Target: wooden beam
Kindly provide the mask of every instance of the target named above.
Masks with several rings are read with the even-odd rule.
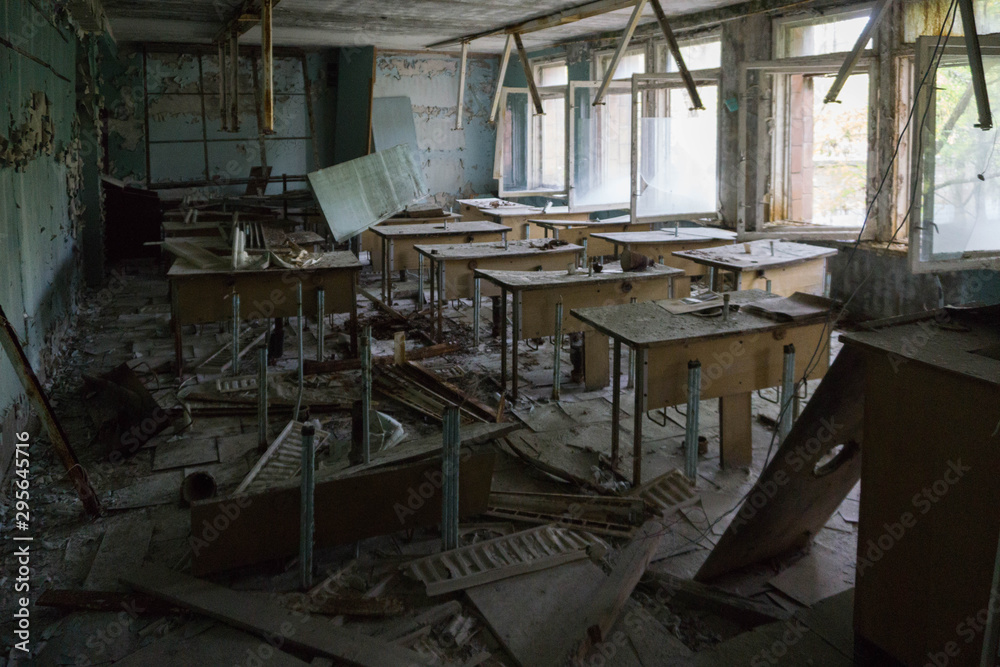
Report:
[[[456,45],[466,41],[504,34],[524,34],[570,23],[601,14],[630,7],[634,4],[634,0],[600,0],[540,17],[506,25],[500,28],[484,31],[461,37],[448,39],[429,45],[429,49],[439,48]]]
[[[339,627],[328,619],[291,610],[272,602],[175,572],[161,565],[148,563],[137,570],[121,578],[132,588],[197,612],[233,627],[253,633],[273,642],[278,641],[282,646],[335,658],[348,664],[375,667],[387,665],[419,665],[428,664],[427,660],[416,652]]]
[[[513,35],[508,35],[500,65],[496,89],[494,94],[489,121],[491,123],[495,123],[502,95],[503,85],[513,45],[514,39]]]
[[[56,418],[39,381],[32,368],[19,342],[14,329],[0,306],[0,345],[6,352],[16,375],[19,379],[33,408],[41,420],[47,432],[53,448],[67,471],[87,512],[93,516],[100,516],[101,510],[96,493],[89,481],[88,475],[80,463],[70,445],[69,440]]]
[[[520,34],[514,33],[513,35],[519,58],[522,64],[525,75],[537,115],[544,115],[541,99],[534,79],[529,60],[522,41]]]
[[[275,0],[261,0],[261,39],[263,91],[261,100],[263,121],[262,134],[274,134],[274,79],[273,56],[272,23],[272,11]]]
[[[595,106],[600,104],[614,76],[614,74],[626,51],[646,4],[647,0],[639,0],[636,3],[621,40],[608,67],[603,81],[595,96],[593,104]]]
[[[841,67],[824,100],[825,105],[836,101],[848,77],[853,71],[861,57],[866,45],[880,22],[883,15],[890,4],[890,0],[878,0],[874,6],[869,20],[865,27],[860,34],[851,52]]]
[[[246,0],[233,11],[214,36],[212,42],[218,42],[227,39],[232,30],[236,30],[240,35],[245,33],[263,18],[263,0]],[[272,9],[281,0],[269,0]]]
[[[650,0],[653,9],[668,46],[674,58],[693,104],[695,110],[704,110],[704,106],[697,90],[697,86],[687,67],[680,50],[678,43],[661,5],[659,0]]]
[[[466,75],[469,42],[463,42],[461,46],[461,52],[459,68],[458,95],[456,113],[456,122],[455,129],[459,130],[463,128],[463,116]]]

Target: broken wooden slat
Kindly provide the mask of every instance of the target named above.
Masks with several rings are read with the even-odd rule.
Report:
[[[557,523],[563,526],[578,528],[591,533],[620,537],[631,537],[635,528],[643,519],[645,504],[641,498],[622,498],[611,496],[593,496],[566,494],[493,492],[490,497],[490,503],[487,515],[497,518],[541,524]]]
[[[326,373],[333,373],[350,370],[357,370],[361,368],[360,359],[348,359],[328,361],[317,361],[305,359],[304,364],[304,371],[306,375]],[[436,357],[461,351],[463,347],[458,344],[444,343],[416,349],[407,349],[406,356],[408,360],[418,360]],[[395,362],[394,356],[381,356],[372,358],[373,364],[390,364]]]
[[[497,410],[486,405],[474,397],[463,391],[454,385],[442,379],[432,371],[412,359],[408,359],[402,366],[402,371],[426,389],[458,406],[460,409],[482,421],[498,421]]]
[[[88,476],[69,444],[68,438],[57,420],[37,378],[19,342],[14,329],[0,305],[0,347],[4,348],[32,406],[44,425],[54,450],[66,469],[86,510],[93,516],[100,516],[100,506],[95,491],[89,481]]]
[[[292,421],[283,430],[261,457],[232,494],[237,495],[259,493],[278,483],[297,477],[301,466],[302,444],[302,431],[303,423]],[[330,434],[322,430],[316,430],[314,440],[314,450],[317,451],[324,445]]]
[[[656,588],[666,600],[675,600],[688,607],[696,609],[702,609],[736,622],[745,630],[749,630],[756,626],[789,618],[791,614],[781,608],[736,595],[715,587],[684,579],[662,571],[650,570],[645,573],[640,587]]]
[[[335,479],[321,477],[317,479],[314,499],[317,508],[330,508],[315,514],[315,545],[317,549],[351,543],[361,539],[441,523],[442,490],[437,483],[441,467],[438,459],[376,469]],[[299,545],[299,522],[300,486],[291,480],[257,495],[244,495],[193,503],[191,510],[192,540],[192,571],[195,576],[298,554]],[[482,451],[463,458],[460,464],[460,517],[480,514],[485,511],[491,484],[495,455],[493,451]]]
[[[665,518],[681,508],[689,506],[697,502],[698,496],[692,484],[681,471],[674,469],[632,490],[630,495],[640,497],[652,508]]]
[[[411,573],[425,584],[427,593],[431,596],[443,594],[530,572],[534,572],[588,557],[589,553],[604,553],[608,546],[600,539],[584,532],[552,525],[548,525],[505,536],[413,561],[408,566]]]
[[[657,550],[665,529],[659,521],[654,519],[645,523],[636,537],[622,552],[610,575],[592,597],[587,615],[585,635],[575,653],[576,657],[583,657],[593,644],[607,641],[609,631],[615,623],[621,611]]]
[[[84,585],[85,589],[99,591],[113,591],[124,590],[118,583],[118,577],[121,572],[133,569],[144,561],[153,533],[153,523],[149,521],[120,521],[107,528]]]
[[[163,242],[163,248],[180,258],[200,269],[211,269],[222,268],[226,266],[226,259],[214,254],[200,245],[189,241],[183,241],[175,239],[168,239]]]
[[[395,665],[426,664],[426,660],[417,653],[346,630],[315,616],[305,617],[253,596],[174,572],[160,565],[149,563],[122,579],[132,588],[185,607],[234,627],[254,633],[271,640],[275,638],[283,640],[285,646],[318,653],[341,660],[349,664],[376,667]]]
[[[216,380],[216,388],[221,393],[233,393],[249,391],[257,388],[258,379],[257,376],[243,376],[239,377],[220,378]]]

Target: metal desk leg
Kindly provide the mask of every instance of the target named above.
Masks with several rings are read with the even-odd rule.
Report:
[[[473,313],[474,344],[477,349],[480,342],[480,317],[481,295],[481,279],[477,277],[474,280]]]
[[[621,373],[621,340],[616,338],[613,343],[613,365],[611,382],[613,390],[612,411],[612,444],[611,465],[613,470],[617,469],[619,457],[620,427],[620,415],[621,393],[620,377]]]
[[[359,354],[359,321],[357,307],[357,297],[358,281],[360,276],[360,272],[355,272],[352,277],[351,284],[351,297],[350,328],[350,350],[352,358],[358,358]]]
[[[424,298],[423,267],[424,263],[424,259],[423,255],[418,254],[418,266],[417,289],[417,307],[418,311],[423,310]]]
[[[325,290],[321,288],[316,290],[318,312],[317,313],[317,361],[323,361],[325,354]]]
[[[634,434],[633,453],[633,488],[641,485],[642,453],[642,429],[645,412],[647,385],[647,376],[648,350],[644,348],[637,348],[634,355],[635,360],[634,419],[633,430]]]
[[[501,295],[500,319],[498,329],[501,345],[501,395],[506,394],[507,382],[507,290],[502,287]]]
[[[233,319],[232,326],[232,358],[231,367],[232,375],[236,376],[239,375],[240,334],[240,328],[241,324],[240,317],[240,298],[238,293],[234,292],[232,296]]]
[[[792,427],[793,419],[792,399],[796,391],[795,374],[795,349],[794,344],[784,345],[782,380],[780,402],[780,412],[778,424],[779,444],[786,438]]]
[[[384,264],[386,267],[385,273],[386,279],[386,290],[385,301],[387,305],[392,306],[392,283],[393,281],[392,274],[394,266],[393,256],[394,248],[394,243],[390,238],[387,242],[387,253],[384,257]]]
[[[715,287],[716,277],[716,271],[715,267],[708,267],[708,287],[710,291],[716,291],[716,285]]]
[[[563,337],[562,329],[563,325],[563,304],[561,300],[556,304],[555,323],[554,350],[553,391],[552,392],[552,397],[555,401],[560,399],[561,361],[561,352]]]
[[[694,482],[697,478],[698,450],[698,434],[701,380],[701,365],[699,360],[688,361],[688,393],[687,412],[685,430],[685,475]]]
[[[443,261],[437,261],[437,268],[438,296],[438,314],[437,318],[438,336],[439,340],[443,339],[443,310],[445,306],[445,294],[444,277],[445,267]]]
[[[511,394],[513,399],[516,400],[518,396],[518,347],[520,334],[521,318],[521,291],[516,291],[513,295],[513,315],[512,332],[511,336],[512,340],[511,368],[512,382],[512,389]]]
[[[387,296],[388,288],[387,284],[388,280],[387,261],[388,243],[385,237],[381,238],[382,254],[381,268],[382,276],[382,283],[381,287],[382,291],[382,299],[387,302]]]

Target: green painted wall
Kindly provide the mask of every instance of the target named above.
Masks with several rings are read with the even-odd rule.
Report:
[[[370,131],[370,105],[375,69],[375,48],[370,46],[342,48],[339,52],[336,108],[334,159],[335,164],[348,161],[368,154]]]

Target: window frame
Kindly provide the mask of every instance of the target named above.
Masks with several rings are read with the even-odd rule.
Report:
[[[828,12],[821,15],[798,16],[794,15],[778,17],[773,20],[772,27],[774,37],[771,57],[775,60],[793,60],[799,58],[806,58],[827,56],[833,54],[819,54],[800,56],[787,56],[783,55],[786,50],[788,33],[792,28],[823,24],[849,20],[866,16],[870,18],[874,3],[870,2],[854,6],[849,9],[840,9]],[[872,50],[865,49],[866,54]]]
[[[788,126],[785,92],[781,83],[784,76],[794,74],[833,75],[837,73],[849,54],[840,53],[746,62],[739,65],[739,99],[748,100],[748,75],[753,72],[774,77],[775,85],[769,94],[769,109],[757,111],[760,118],[774,118],[773,130],[766,141],[761,141],[761,126],[767,123],[759,123],[757,150],[753,158],[757,165],[767,165],[765,182],[770,186],[751,202],[748,198],[746,178],[737,179],[737,199],[738,205],[737,228],[741,238],[773,238],[777,237],[842,235],[846,232],[859,233],[862,224],[849,226],[797,222],[788,220],[787,215],[775,216],[774,211],[786,212],[788,197],[788,167],[790,152],[786,150]],[[865,200],[866,204],[872,200],[875,187],[870,176],[877,171],[877,153],[872,147],[877,145],[877,122],[872,116],[877,112],[878,88],[878,59],[870,49],[863,52],[851,74],[868,74],[868,93],[867,154]],[[750,159],[747,111],[745,104],[741,104],[738,114],[738,144],[745,160]],[[764,213],[765,198],[769,201],[772,219],[766,219]],[[866,237],[875,233],[874,224],[865,228]],[[753,229],[748,229],[747,221],[748,217],[754,221]],[[760,192],[761,173],[757,173],[757,188]],[[753,206],[752,217],[745,214]]]
[[[650,215],[640,217],[638,213],[639,165],[639,100],[658,90],[686,89],[682,75],[678,72],[670,73],[633,74],[631,84],[631,150],[630,201],[629,205],[630,217],[634,223],[654,223],[696,219],[698,220],[721,221],[719,191],[721,177],[720,144],[717,134],[716,141],[716,210],[709,212],[698,212],[694,211],[682,213]],[[720,94],[721,67],[689,72],[698,85],[705,83],[716,87],[716,96]],[[658,115],[660,110],[654,110]],[[657,83],[664,84],[657,87]]]
[[[502,130],[506,121],[507,97],[511,93],[527,95],[528,100],[529,114],[528,119],[529,126],[526,130],[525,163],[525,172],[530,173],[534,170],[538,146],[534,120],[539,116],[534,111],[529,88],[503,86],[498,111],[494,166],[494,177],[498,182],[498,194],[499,198],[544,197],[560,197],[568,195],[569,185],[569,162],[567,157],[569,146],[568,111],[564,120],[564,169],[562,187],[554,189],[507,190],[504,181],[503,167],[504,145],[504,134]],[[543,99],[553,99],[563,96],[567,110],[569,103],[569,86],[538,87],[539,94]]]
[[[653,41],[653,50],[654,66],[651,73],[672,74],[677,74],[680,72],[668,72],[667,64],[672,55],[665,39],[660,38]],[[721,52],[722,38],[722,33],[720,29],[692,38],[679,41],[678,47],[682,50],[688,47],[719,42]],[[693,72],[707,72],[721,68],[721,55],[719,68],[706,68],[698,70],[689,70]]]
[[[567,165],[566,169],[568,185],[567,201],[569,212],[592,212],[630,209],[630,201],[626,201],[607,204],[580,205],[576,200],[574,194],[577,190],[575,177],[576,173],[575,167],[576,149],[575,136],[576,132],[575,113],[576,90],[580,88],[599,89],[603,81],[570,81],[567,92],[567,130],[566,134],[567,146]],[[627,94],[631,96],[631,81],[627,79],[613,79],[605,94]]]
[[[541,85],[540,69],[556,66],[561,66],[566,68],[567,78],[567,85],[569,80],[568,58],[565,56],[558,56],[554,57],[548,57],[529,59],[533,78],[537,85]]]
[[[592,64],[592,80],[599,82],[603,81],[605,74],[606,62],[613,58],[616,49],[605,49],[594,53]],[[651,73],[651,64],[650,43],[646,41],[635,41],[623,54],[622,59],[630,56],[642,54],[644,58],[644,73]],[[611,79],[612,81],[623,82],[628,82],[630,78]],[[655,61],[655,49],[652,57]]]
[[[928,85],[924,86],[915,100],[914,118],[921,118],[927,113],[927,123],[924,127],[923,142],[915,134],[910,142],[910,179],[907,185],[909,192],[907,199],[909,203],[908,256],[911,272],[915,274],[1000,268],[1000,250],[964,251],[960,257],[951,256],[941,259],[935,259],[932,251],[933,235],[924,235],[923,213],[924,205],[924,159],[919,147],[922,143],[936,140],[936,129],[934,109],[937,68],[927,76]],[[918,38],[915,46],[913,76],[913,90],[917,89],[924,70],[929,66],[938,36],[923,36]],[[1000,33],[979,36],[982,53],[993,57],[1000,56]],[[964,37],[951,36],[943,47],[945,56],[954,55],[968,59]],[[994,123],[1000,122],[1000,117],[994,115]],[[995,127],[995,132],[1000,132],[1000,127]]]

